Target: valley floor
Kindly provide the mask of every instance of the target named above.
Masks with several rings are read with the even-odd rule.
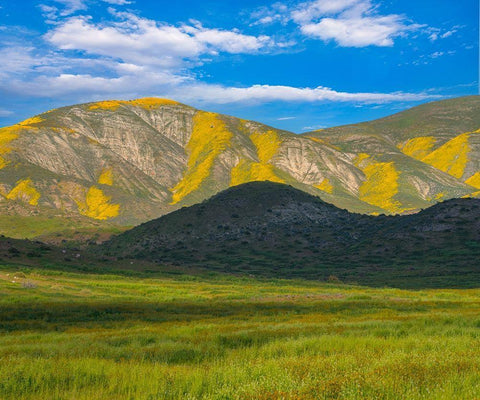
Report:
[[[422,290],[376,289],[346,285],[284,280],[262,280],[214,275],[208,276],[167,275],[152,277],[91,274],[39,269],[25,269],[4,265],[0,269],[0,399],[116,399],[430,399],[480,399],[480,289],[458,290]]]

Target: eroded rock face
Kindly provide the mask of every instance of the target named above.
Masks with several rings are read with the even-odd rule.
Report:
[[[480,173],[474,177],[479,162],[476,133],[468,134],[468,159],[464,165],[450,167],[450,147],[442,151],[443,164],[436,168],[435,161],[420,160],[456,136],[442,132],[437,140],[410,138],[404,130],[397,139],[389,119],[384,134],[378,126],[355,126],[297,135],[253,122],[202,111],[168,100],[151,98],[129,101],[109,101],[72,106],[51,111],[0,131],[0,195],[3,202],[27,202],[30,206],[47,207],[69,215],[80,214],[89,218],[130,225],[158,217],[177,208],[199,202],[230,186],[251,181],[266,180],[288,184],[318,196],[342,208],[364,213],[395,213],[412,212],[444,199],[472,194],[480,187]],[[461,142],[451,151],[467,151]]]

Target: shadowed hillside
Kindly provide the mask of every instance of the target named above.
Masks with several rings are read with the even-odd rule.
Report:
[[[179,210],[154,221],[149,222],[115,237],[97,250],[111,257],[131,258],[181,266],[199,267],[222,272],[245,273],[267,276],[298,277],[314,279],[327,279],[331,274],[342,280],[376,285],[427,286],[476,286],[480,284],[480,271],[477,260],[480,255],[480,199],[460,199],[447,201],[414,215],[377,217],[351,213],[326,203],[320,199],[288,186],[270,182],[255,182],[231,188],[200,204]]]

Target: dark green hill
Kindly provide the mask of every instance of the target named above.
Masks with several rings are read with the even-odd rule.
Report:
[[[480,252],[480,200],[472,199],[450,200],[413,215],[376,217],[351,213],[326,203],[320,199],[288,186],[270,182],[255,182],[231,188],[200,204],[178,210],[159,219],[143,224],[112,239],[97,250],[111,257],[147,260],[161,264],[167,264],[233,273],[245,273],[263,276],[294,277],[324,280],[333,275],[345,281],[367,284],[415,287],[420,286],[458,286],[467,287],[480,285],[480,266],[477,262]]]

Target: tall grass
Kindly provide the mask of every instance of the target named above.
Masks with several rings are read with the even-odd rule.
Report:
[[[304,399],[480,399],[480,290],[434,290],[412,291],[370,288],[296,281],[217,277],[140,278],[33,270],[19,272],[4,266],[0,272],[0,399]]]

